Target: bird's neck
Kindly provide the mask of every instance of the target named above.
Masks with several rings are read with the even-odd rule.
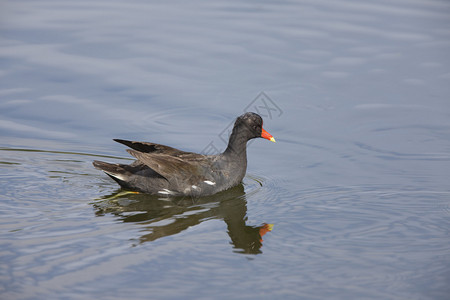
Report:
[[[246,151],[248,138],[247,137],[243,135],[238,135],[234,129],[232,133],[230,136],[228,146],[226,150],[224,151],[224,155],[237,157],[241,159],[246,161]]]

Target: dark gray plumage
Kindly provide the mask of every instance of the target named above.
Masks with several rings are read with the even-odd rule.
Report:
[[[211,195],[235,186],[240,183],[245,175],[247,166],[246,147],[247,141],[253,138],[260,137],[275,141],[273,137],[262,128],[263,120],[257,113],[245,113],[236,119],[227,148],[223,153],[215,155],[205,155],[182,151],[171,147],[153,143],[129,141],[118,139],[114,140],[131,148],[126,150],[137,160],[130,165],[120,164],[112,164],[94,160],[93,165],[98,169],[102,170],[119,184],[123,188],[151,194],[180,196],[184,195],[195,196],[204,196]]]

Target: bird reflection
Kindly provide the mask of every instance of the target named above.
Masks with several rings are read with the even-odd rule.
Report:
[[[118,192],[103,197],[93,203],[96,215],[113,214],[126,223],[139,223],[144,228],[146,233],[139,238],[139,243],[154,241],[159,238],[176,234],[190,227],[211,219],[223,219],[227,225],[227,232],[231,239],[235,252],[247,254],[261,254],[262,238],[267,232],[272,230],[272,224],[263,224],[259,226],[246,226],[247,216],[247,209],[244,188],[241,184],[231,189],[208,197],[196,198],[161,198],[156,196],[130,192]]]

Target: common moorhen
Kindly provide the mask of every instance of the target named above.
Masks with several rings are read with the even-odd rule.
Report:
[[[226,150],[222,154],[212,155],[204,155],[191,152],[186,152],[167,146],[153,143],[132,141],[117,139],[113,140],[132,148],[126,150],[138,160],[129,165],[121,164],[113,164],[100,161],[93,161],[94,168],[102,170],[119,184],[122,188],[151,194],[181,196],[189,195],[194,197],[211,195],[237,185],[241,182],[246,173],[247,161],[246,149],[248,140],[259,137],[275,142],[275,138],[262,128],[263,122],[262,118],[256,113],[247,112],[236,119]]]

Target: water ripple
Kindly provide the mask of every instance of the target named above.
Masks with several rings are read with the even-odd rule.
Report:
[[[365,150],[375,153],[380,157],[387,159],[406,160],[419,160],[442,161],[450,161],[450,154],[446,153],[410,153],[400,152],[389,150],[379,148],[372,146],[359,142],[353,143],[359,148]]]

